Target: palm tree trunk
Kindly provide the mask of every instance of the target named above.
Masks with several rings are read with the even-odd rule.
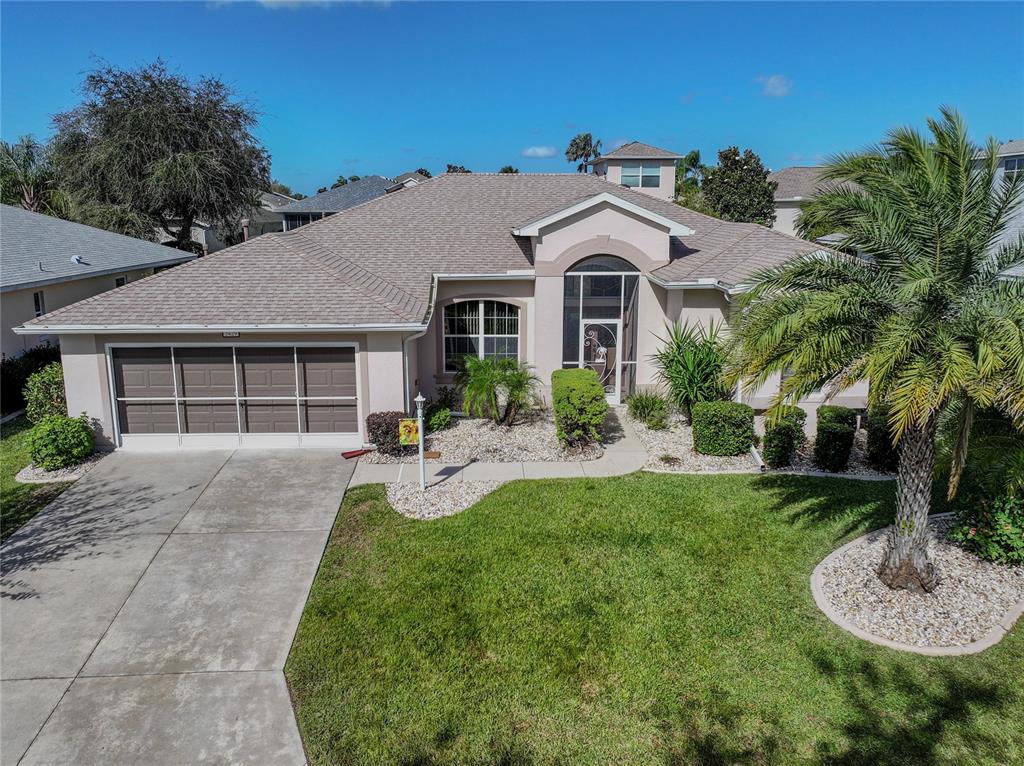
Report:
[[[936,423],[933,417],[924,428],[915,427],[906,431],[900,441],[897,487],[897,510],[895,523],[889,537],[889,547],[878,571],[879,578],[891,588],[923,592],[931,592],[938,583],[937,573],[927,554],[927,529],[931,500],[935,450]]]

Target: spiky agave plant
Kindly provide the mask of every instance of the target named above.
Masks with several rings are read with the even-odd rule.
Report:
[[[891,434],[899,453],[896,520],[878,575],[889,587],[931,591],[938,581],[925,547],[940,416],[953,403],[961,404],[949,491],[953,495],[964,464],[974,410],[995,407],[1024,428],[1024,281],[1007,276],[1007,270],[1024,262],[1024,233],[1007,237],[1012,216],[1022,203],[1024,176],[999,173],[998,143],[992,138],[982,152],[968,139],[966,126],[955,111],[943,107],[940,118],[929,120],[929,137],[909,128],[893,129],[880,146],[858,154],[835,157],[825,168],[826,188],[803,208],[802,226],[845,232],[844,249],[858,256],[821,251],[759,274],[733,308],[730,379],[757,388],[775,373],[788,370],[776,403],[795,402],[818,388],[833,393],[861,380],[870,380],[870,401],[889,405]]]
[[[664,383],[675,408],[689,420],[692,404],[720,399],[728,397],[728,388],[722,376],[726,360],[724,349],[719,334],[719,327],[712,321],[707,329],[699,325],[675,322],[667,325],[664,336],[657,336],[662,346],[651,358],[656,370],[657,378]]]

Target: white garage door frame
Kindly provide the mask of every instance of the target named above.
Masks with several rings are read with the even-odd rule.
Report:
[[[359,343],[354,341],[334,342],[303,341],[299,342],[283,340],[275,342],[249,342],[105,343],[109,403],[114,432],[115,443],[119,449],[132,450],[202,449],[296,447],[331,447],[354,449],[364,446],[364,431],[362,367]],[[233,401],[238,409],[241,399],[296,400],[297,425],[300,402],[310,400],[324,400],[341,401],[355,399],[356,405],[357,431],[353,433],[304,433],[300,431],[294,434],[230,433],[189,434],[181,432],[180,421],[177,434],[121,434],[113,359],[113,350],[120,348],[157,348],[170,350],[173,376],[177,388],[177,374],[174,370],[173,348],[231,348],[236,378],[235,397],[197,397],[202,401]],[[250,397],[238,397],[236,350],[245,348],[352,348],[354,352],[356,391],[356,397],[300,397],[296,379],[296,396]],[[151,398],[148,400],[179,404],[188,398],[176,396],[164,398]]]

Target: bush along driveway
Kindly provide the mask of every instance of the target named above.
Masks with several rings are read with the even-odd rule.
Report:
[[[41,485],[20,483],[14,480],[17,473],[31,462],[28,439],[31,423],[23,416],[0,426],[0,543],[5,540],[68,487],[70,483],[60,483]]]
[[[314,763],[518,764],[699,763],[814,764],[1004,764],[1024,761],[1024,693],[1018,673],[1024,665],[1024,634],[1019,626],[998,645],[975,657],[926,659],[862,642],[834,625],[815,607],[807,581],[816,564],[844,541],[892,521],[892,484],[778,475],[701,477],[636,473],[625,477],[510,482],[458,516],[427,522],[405,519],[390,508],[380,485],[358,487],[347,494],[299,628],[286,671],[308,755]]]

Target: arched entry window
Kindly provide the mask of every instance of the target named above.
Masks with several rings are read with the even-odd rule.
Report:
[[[519,359],[519,308],[515,305],[493,300],[469,300],[450,304],[444,307],[443,316],[444,372],[457,372],[463,368],[465,356],[489,357]]]
[[[610,255],[596,255],[580,261],[564,274],[563,343],[563,367],[588,367],[596,371],[605,389],[609,401],[617,404],[632,391],[636,372],[637,310],[639,270],[624,259]]]

